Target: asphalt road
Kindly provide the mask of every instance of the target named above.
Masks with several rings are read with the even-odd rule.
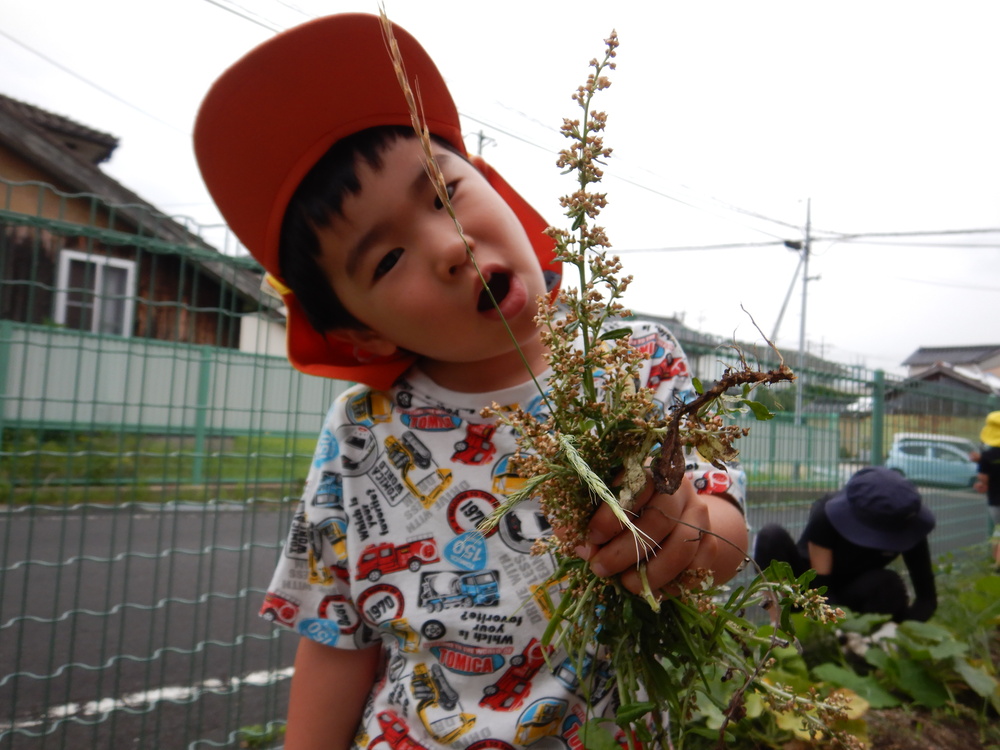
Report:
[[[296,637],[279,633],[255,615],[278,553],[276,542],[288,525],[288,515],[271,510],[190,506],[152,510],[25,512],[0,514],[3,574],[0,585],[0,748],[179,748],[220,746],[234,730],[284,716],[288,676],[278,671],[291,665]]]

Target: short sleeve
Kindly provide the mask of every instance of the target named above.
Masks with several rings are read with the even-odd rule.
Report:
[[[697,396],[693,383],[692,375],[686,355],[674,335],[664,326],[652,323],[642,323],[635,326],[631,343],[649,356],[646,385],[654,390],[654,400],[665,413],[678,403],[687,403]],[[746,488],[746,476],[744,471],[735,465],[726,465],[723,470],[703,460],[696,453],[692,452],[687,455],[686,474],[699,494],[709,494],[721,496],[737,505],[745,516]]]
[[[329,646],[352,649],[368,647],[376,640],[372,631],[363,621],[352,597],[346,544],[349,515],[344,511],[342,476],[331,470],[335,451],[330,449],[334,413],[331,409],[318,442],[304,491],[296,507],[288,533],[259,614],[278,625]]]

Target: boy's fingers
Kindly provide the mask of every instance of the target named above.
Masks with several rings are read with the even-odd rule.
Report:
[[[640,559],[645,559],[659,553],[661,547],[675,529],[684,507],[684,497],[660,495],[655,497],[655,502],[647,502],[633,519],[633,523],[643,534],[641,543],[630,530],[625,529],[615,520],[618,533],[589,557],[594,573],[605,578],[614,575],[635,566]]]
[[[688,504],[684,509],[680,521],[646,564],[646,575],[649,586],[654,591],[667,587],[667,593],[676,593],[676,587],[667,586],[685,570],[708,566],[715,557],[717,538],[701,531],[709,525],[708,505],[703,501]],[[626,588],[635,593],[642,592],[642,583],[637,569],[633,568],[622,574],[621,581]]]
[[[588,541],[593,544],[602,545],[619,535],[623,529],[621,523],[606,503],[602,503],[591,519],[588,527],[589,531]],[[653,494],[654,490],[652,483],[648,482],[634,500],[632,512],[637,514],[649,501]]]

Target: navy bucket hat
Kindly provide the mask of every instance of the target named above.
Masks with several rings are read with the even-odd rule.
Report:
[[[936,524],[933,513],[922,503],[920,495],[915,486],[898,472],[882,467],[867,467],[855,473],[841,490],[828,501],[825,507],[826,514],[834,528],[849,541],[861,546],[900,553],[910,549],[929,534]]]

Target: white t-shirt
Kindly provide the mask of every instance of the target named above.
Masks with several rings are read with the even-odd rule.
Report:
[[[544,405],[534,382],[492,393],[457,393],[441,388],[414,368],[385,393],[359,385],[339,396],[327,415],[300,503],[261,611],[263,616],[333,648],[356,649],[382,642],[386,667],[374,686],[355,739],[355,748],[431,748],[442,745],[471,750],[500,749],[526,745],[572,747],[581,723],[594,715],[612,715],[616,698],[608,665],[590,660],[577,666],[563,654],[549,652],[549,669],[540,642],[559,588],[545,583],[555,569],[552,555],[531,555],[534,540],[551,532],[537,505],[529,500],[504,516],[498,528],[484,537],[476,528],[522,480],[509,467],[516,445],[513,431],[479,415],[486,404],[517,405],[532,413]],[[632,322],[632,341],[650,353],[641,379],[655,388],[661,406],[694,397],[686,358],[673,336],[662,326]],[[698,490],[727,494],[742,504],[746,492],[743,472],[721,472],[708,464],[688,467]],[[582,697],[581,679],[591,686],[592,712]]]

